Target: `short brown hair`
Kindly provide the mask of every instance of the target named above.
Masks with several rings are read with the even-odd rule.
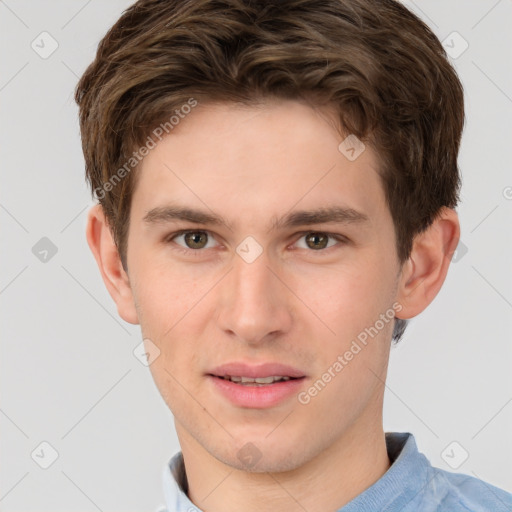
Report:
[[[253,104],[266,98],[306,100],[315,105],[332,105],[346,133],[353,134],[376,150],[381,162],[380,172],[388,205],[394,222],[398,257],[401,263],[409,257],[414,236],[429,227],[443,206],[453,208],[457,205],[460,186],[457,158],[464,122],[463,88],[440,42],[426,24],[396,0],[282,0],[274,3],[267,0],[139,0],[126,10],[100,42],[96,56],[77,84],[75,96],[78,107],[87,179],[99,200],[111,229],[125,270],[130,207],[137,174],[126,167],[136,149],[146,144],[155,127],[167,123],[171,114],[192,101],[217,101]],[[405,327],[403,319],[395,323],[394,339],[399,339]]]

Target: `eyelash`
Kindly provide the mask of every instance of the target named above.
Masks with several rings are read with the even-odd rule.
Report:
[[[343,245],[348,243],[348,239],[344,236],[322,231],[310,231],[297,232],[296,235],[300,235],[297,241],[309,234],[314,233],[318,233],[326,235],[331,239],[335,240]],[[208,236],[213,238],[212,233],[206,230],[182,230],[171,234],[165,238],[165,243],[172,243],[176,237],[189,233],[206,233]],[[192,253],[195,257],[200,256],[204,249],[194,249],[186,248],[176,244],[175,250],[182,254],[189,255]],[[316,251],[312,249],[308,252],[315,253],[325,253],[332,249],[336,248],[336,245]]]

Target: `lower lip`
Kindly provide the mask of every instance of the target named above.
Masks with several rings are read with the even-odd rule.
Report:
[[[293,395],[298,393],[298,391],[303,384],[304,377],[286,381],[282,381],[266,385],[242,385],[223,378],[209,375],[209,378],[220,392],[234,404],[241,407],[254,408],[268,408],[276,405]]]

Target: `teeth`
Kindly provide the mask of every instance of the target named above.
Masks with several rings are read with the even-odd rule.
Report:
[[[223,378],[231,381],[236,383],[247,384],[271,384],[277,381],[286,381],[290,380],[290,377],[282,376],[272,376],[259,378],[255,378],[235,376],[224,376]]]

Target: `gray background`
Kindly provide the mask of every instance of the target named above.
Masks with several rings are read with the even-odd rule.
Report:
[[[0,304],[2,335],[0,378],[3,392],[0,410],[0,511],[154,511],[162,501],[161,474],[164,464],[178,448],[171,414],[160,397],[148,370],[131,353],[141,341],[140,328],[122,322],[103,284],[84,236],[86,212],[92,201],[86,187],[73,88],[93,56],[99,40],[131,1],[59,0],[39,2],[0,0],[0,157],[3,184],[0,191],[1,251]],[[512,249],[510,227],[512,218],[511,131],[512,98],[511,37],[512,2],[508,0],[403,2],[431,26],[441,40],[446,40],[466,91],[467,122],[459,160],[464,182],[460,213],[463,245],[458,252],[444,287],[432,305],[410,325],[403,341],[392,351],[385,403],[384,425],[386,431],[412,431],[420,448],[436,466],[449,470],[457,463],[457,471],[469,474],[512,492],[512,346],[510,342],[512,323]],[[47,31],[59,47],[45,59],[30,46],[34,40],[39,52],[51,50],[51,41],[42,31]],[[46,470],[39,466],[51,463],[52,449],[40,442],[47,441],[60,456]],[[47,237],[58,250],[43,256]]]

